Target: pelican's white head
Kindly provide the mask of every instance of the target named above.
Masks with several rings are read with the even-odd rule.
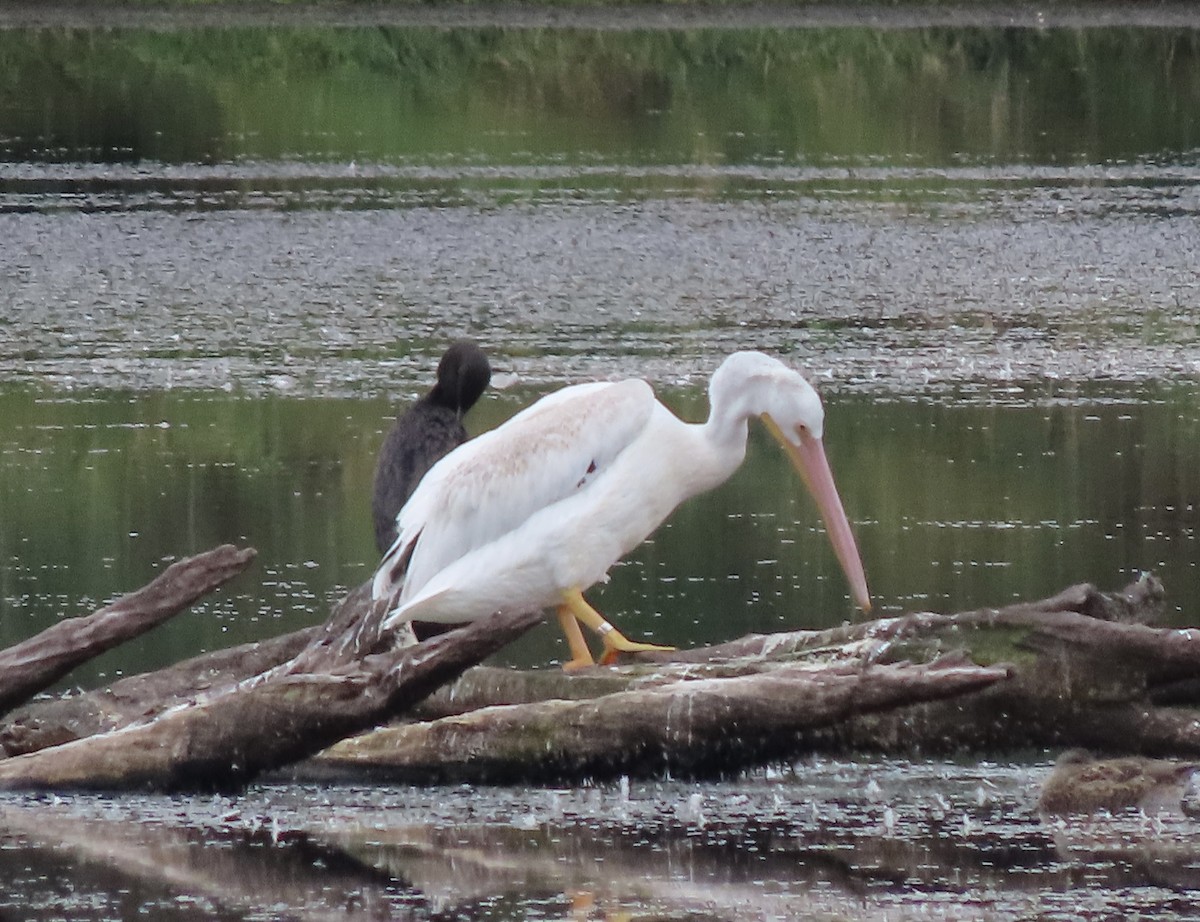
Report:
[[[798,443],[798,431],[805,430],[818,440],[823,436],[824,412],[819,395],[801,374],[777,359],[757,351],[742,351],[730,355],[715,372],[710,383],[710,397],[714,406],[726,402],[736,415],[755,416],[769,415],[791,442]]]
[[[859,607],[868,611],[871,606],[861,560],[823,449],[824,410],[818,395],[804,377],[778,360],[759,352],[745,351],[730,355],[715,372],[710,384],[710,398],[714,413],[728,413],[738,418],[760,417],[769,431],[784,448],[815,500],[828,532],[836,555],[849,581],[852,596]]]

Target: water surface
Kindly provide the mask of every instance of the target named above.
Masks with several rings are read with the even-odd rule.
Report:
[[[111,798],[75,795],[36,805],[0,798],[0,820],[10,831],[4,845],[6,865],[23,890],[19,903],[8,889],[0,906],[25,912],[24,918],[108,919],[135,906],[161,917],[239,919],[597,919],[621,916],[661,919],[1017,918],[1076,919],[1082,914],[1186,918],[1197,877],[1195,824],[1134,815],[1045,823],[1036,816],[1029,787],[1046,773],[1046,765],[988,761],[966,765],[864,760],[853,763],[818,760],[752,775],[731,783],[698,785],[669,781],[539,790],[453,788],[260,786],[239,798]]]

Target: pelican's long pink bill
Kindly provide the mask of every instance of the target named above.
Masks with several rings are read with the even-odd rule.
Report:
[[[863,612],[871,611],[871,603],[862,562],[824,451],[823,441],[802,429],[799,433],[800,442],[798,446],[785,437],[780,439],[814,499],[824,522],[837,558],[847,577],[853,600]]]

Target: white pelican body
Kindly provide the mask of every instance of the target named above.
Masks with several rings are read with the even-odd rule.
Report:
[[[726,481],[745,457],[749,418],[760,415],[788,450],[814,493],[858,604],[870,606],[860,561],[821,447],[823,410],[815,390],[796,372],[762,353],[740,352],[727,358],[710,383],[711,416],[703,425],[683,422],[656,400],[648,383],[637,379],[571,386],[546,396],[496,429],[455,449],[430,470],[397,517],[398,536],[377,570],[373,588],[376,599],[394,599],[389,619],[454,623],[479,619],[499,611],[558,606],[578,666],[592,661],[568,613],[601,632],[609,648],[638,650],[585,604],[580,593],[606,577],[610,566],[646,539],[683,500]]]

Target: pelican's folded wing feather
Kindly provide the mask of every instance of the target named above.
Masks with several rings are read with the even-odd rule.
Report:
[[[469,441],[442,459],[429,471],[398,516],[399,536],[384,558],[375,577],[374,594],[377,599],[393,595],[401,578],[405,584],[402,598],[411,596],[440,570],[471,551],[503,537],[538,512],[584,489],[594,474],[603,470],[640,434],[656,405],[651,387],[642,380],[630,379],[615,383],[588,384],[562,389],[538,401],[498,428]]]

